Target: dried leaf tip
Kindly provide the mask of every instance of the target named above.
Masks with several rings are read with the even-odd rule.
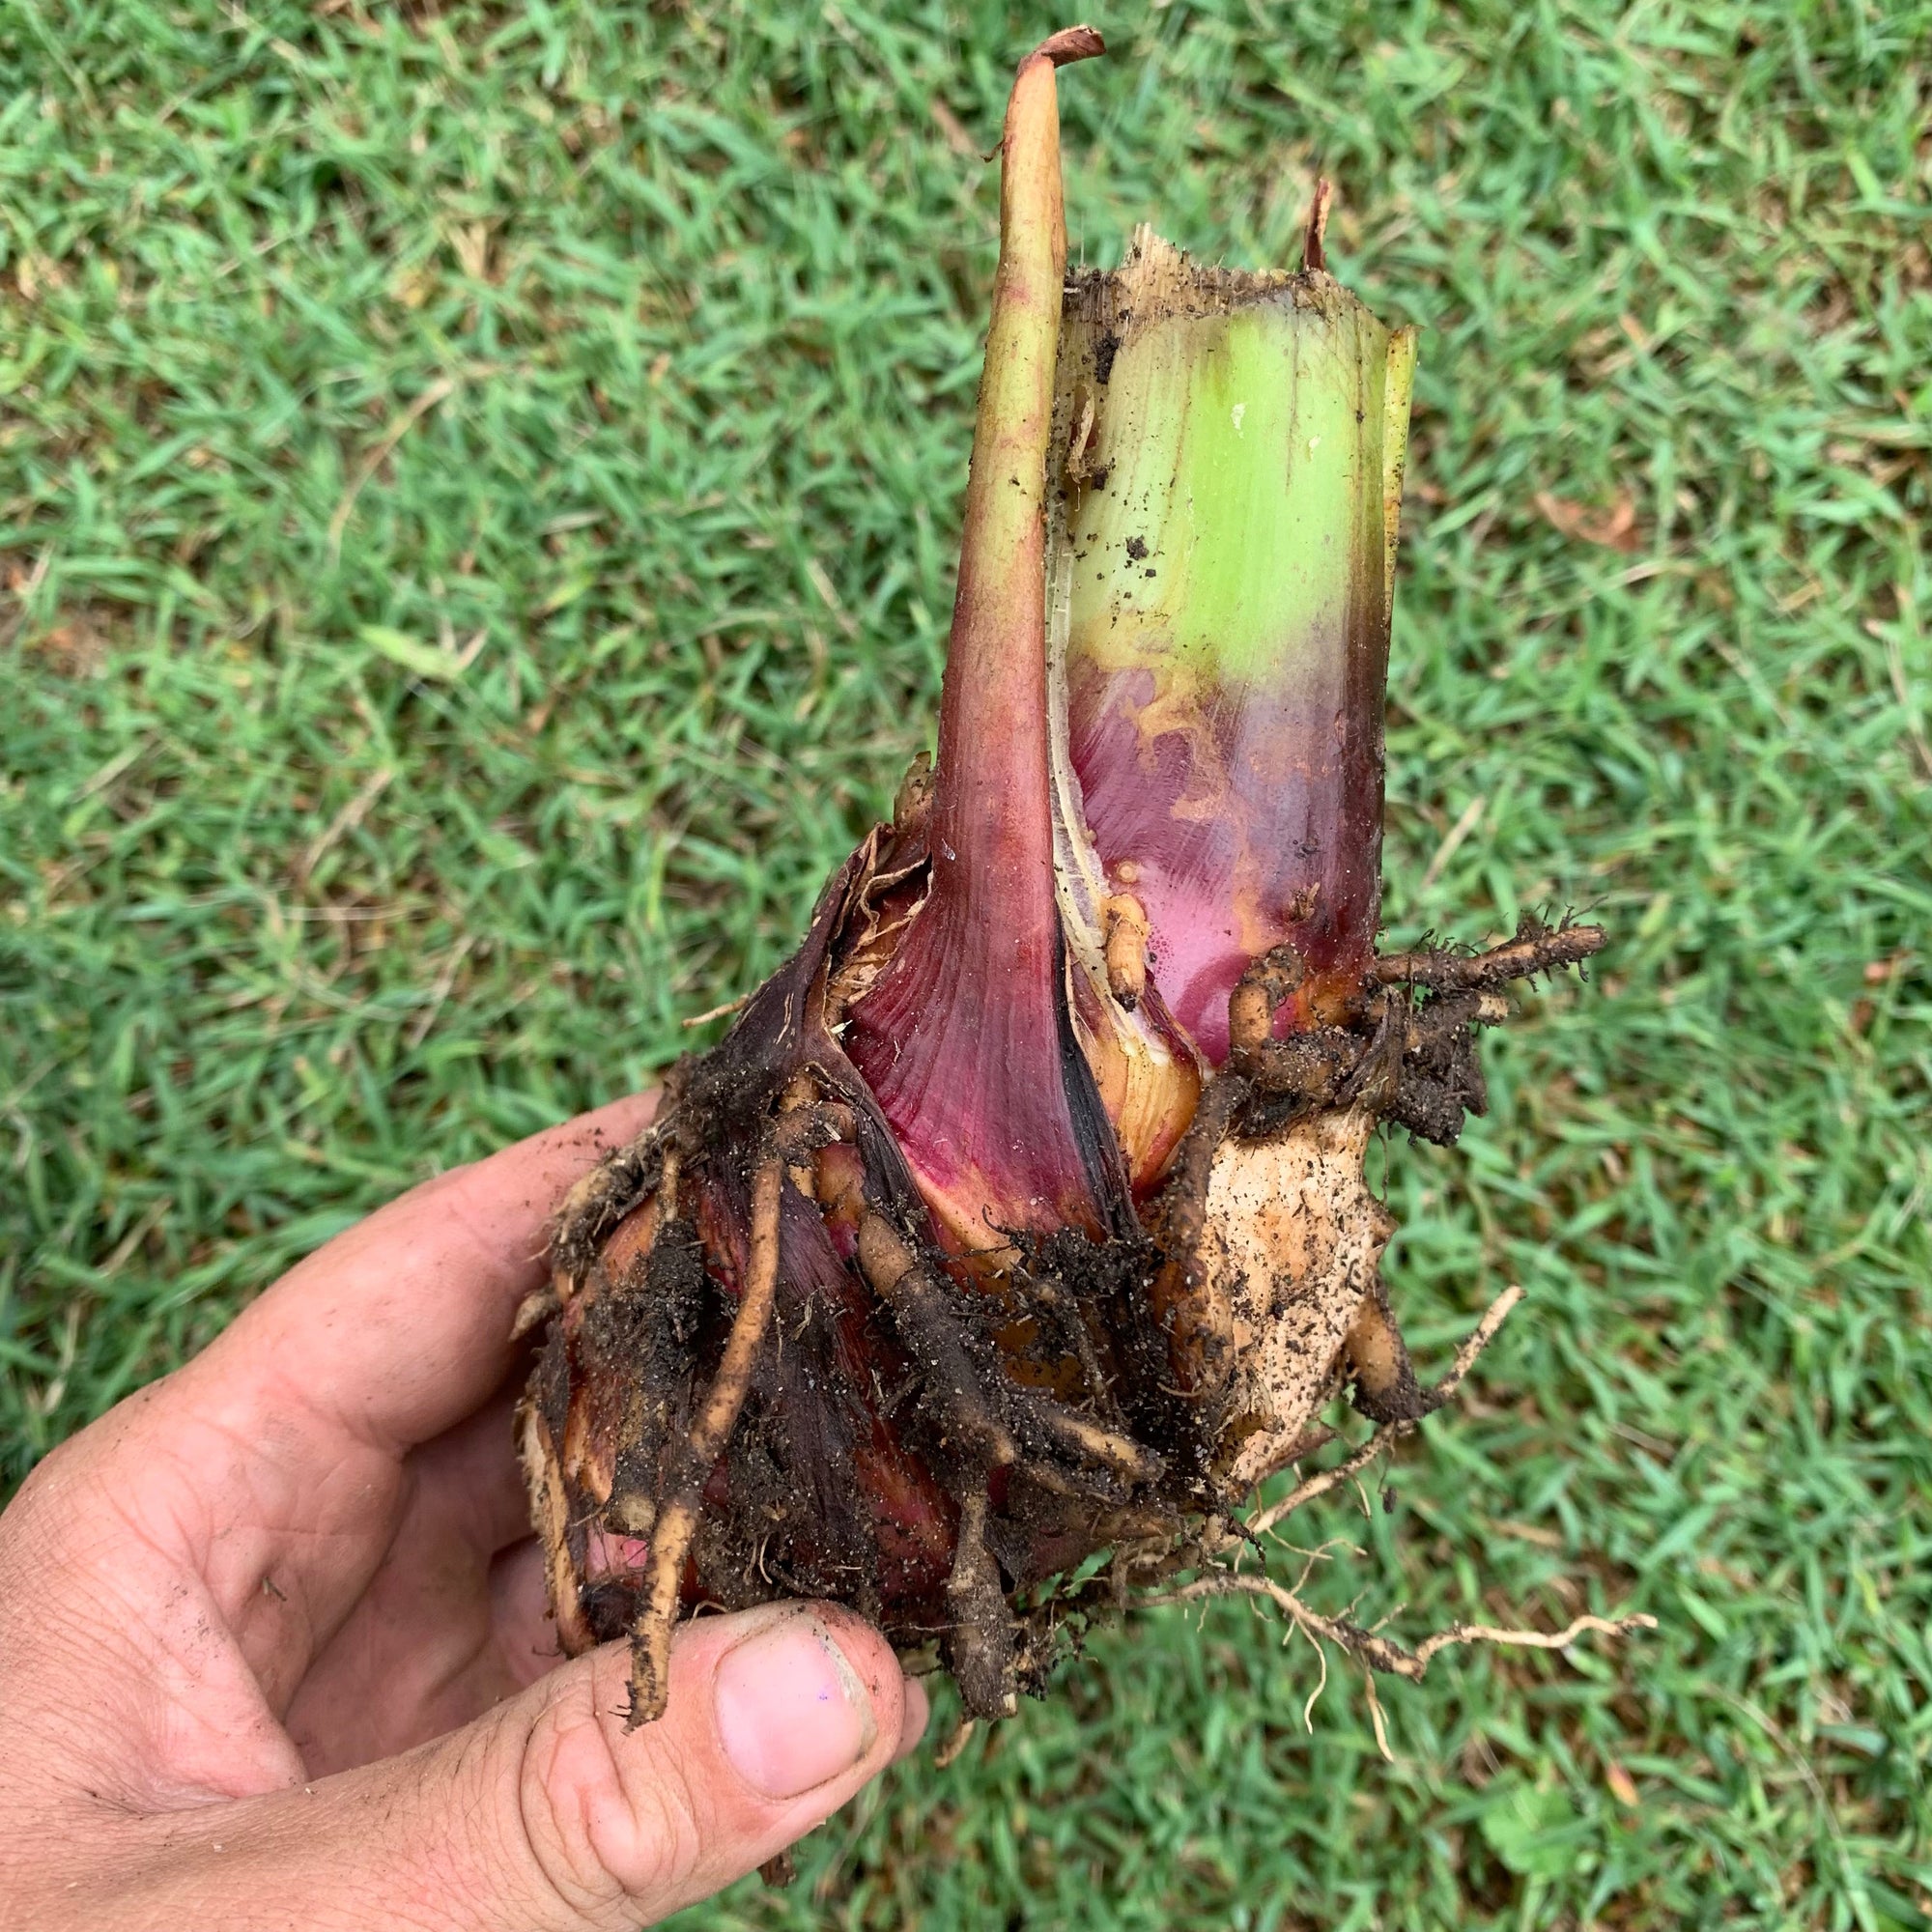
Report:
[[[1099,31],[1090,25],[1077,24],[1057,31],[1036,48],[1027,58],[1029,62],[1042,58],[1050,62],[1056,69],[1083,59],[1100,56],[1105,53],[1105,43]]]

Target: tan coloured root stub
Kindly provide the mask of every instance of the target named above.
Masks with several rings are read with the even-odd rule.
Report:
[[[1416,1396],[1414,1377],[1406,1348],[1387,1306],[1385,1293],[1378,1279],[1361,1304],[1344,1339],[1343,1357],[1357,1389],[1358,1406],[1378,1420],[1386,1411],[1392,1415],[1412,1405]]]
[[[1162,1461],[1153,1451],[1062,1406],[1038,1405],[1035,1410],[1044,1432],[1056,1437],[1063,1446],[1089,1461],[1102,1464],[1126,1481],[1150,1481],[1158,1475]]]
[[[1278,1009],[1303,984],[1306,967],[1293,945],[1282,945],[1265,953],[1244,972],[1230,996],[1229,1009],[1231,1057],[1256,1054],[1270,1040]]]
[[[536,1330],[564,1305],[565,1296],[562,1286],[554,1279],[525,1295],[513,1318],[509,1337],[512,1343],[521,1342]]]
[[[1368,1440],[1341,1462],[1307,1479],[1280,1500],[1247,1517],[1243,1528],[1250,1539],[1260,1539],[1300,1508],[1358,1474],[1399,1439],[1416,1428],[1419,1418],[1412,1417],[1379,1426]],[[1454,1396],[1477,1360],[1523,1296],[1521,1287],[1513,1285],[1495,1298],[1459,1350],[1449,1370],[1432,1388],[1433,1406],[1439,1406]],[[1323,1444],[1312,1442],[1301,1453],[1310,1453]]]
[[[1146,990],[1151,927],[1144,905],[1130,894],[1117,894],[1101,903],[1104,962],[1109,987],[1115,998],[1129,1010],[1137,1007]]]

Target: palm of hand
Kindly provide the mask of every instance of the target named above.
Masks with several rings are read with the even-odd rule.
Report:
[[[0,1634],[12,1656],[35,1642],[13,1619],[100,1640],[123,1694],[104,1701],[89,1750],[129,1803],[261,1795],[404,1749],[464,1722],[541,1676],[558,1658],[511,1439],[507,1309],[528,1285],[548,1201],[599,1143],[594,1131],[546,1147],[506,1196],[496,1164],[455,1172],[392,1205],[293,1271],[178,1378],[138,1397],[106,1422],[105,1455],[48,1458],[29,1489],[43,1533],[61,1542],[60,1605],[0,1602]],[[612,1133],[639,1113],[628,1102],[609,1123]],[[64,1547],[82,1524],[90,1541]]]

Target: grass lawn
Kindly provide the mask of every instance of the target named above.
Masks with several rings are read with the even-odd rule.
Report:
[[[1932,1927],[1932,234],[1925,0],[1173,3],[1098,14],[1115,54],[1063,81],[1074,254],[1107,264],[1141,215],[1210,257],[1288,265],[1317,166],[1338,181],[1331,262],[1382,310],[1425,325],[1389,714],[1388,936],[1497,934],[1527,905],[1590,907],[1615,933],[1592,983],[1549,990],[1489,1054],[1494,1111],[1453,1152],[1388,1145],[1398,1304],[1427,1368],[1507,1281],[1531,1292],[1462,1405],[1403,1448],[1389,1514],[1332,1497],[1303,1530],[1358,1544],[1309,1588],[1409,1634],[1459,1616],[1556,1626],[1581,1607],[1652,1612],[1656,1635],[1551,1656],[1458,1653],[1380,1693],[1394,1762],[1379,1757],[1360,1677],[1317,1656],[1240,1605],[1152,1616],[1100,1638],[1061,1690],[936,1772],[927,1752],[807,1844],[791,1892],[742,1887],[679,1922],[694,1927]],[[994,235],[997,119],[1011,66],[1048,15],[904,0],[369,7],[353,0],[16,0],[0,16],[0,1437],[10,1483],[54,1441],[197,1347],[281,1266],[412,1180],[646,1078],[693,1039],[680,1021],[751,987],[785,952],[818,885],[930,734]]]

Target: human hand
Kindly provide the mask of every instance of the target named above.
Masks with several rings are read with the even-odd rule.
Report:
[[[571,1932],[654,1920],[753,1868],[828,1816],[923,1732],[927,1705],[876,1631],[833,1605],[781,1605],[687,1624],[675,1642],[667,1716],[628,1735],[622,1646],[560,1662],[511,1442],[511,1313],[541,1277],[542,1223],[567,1181],[649,1117],[645,1099],[623,1101],[422,1185],[321,1249],[257,1300],[198,1359],[129,1399],[44,1459],[0,1519],[0,1921],[54,1932],[70,1928],[416,1928],[416,1932]]]

